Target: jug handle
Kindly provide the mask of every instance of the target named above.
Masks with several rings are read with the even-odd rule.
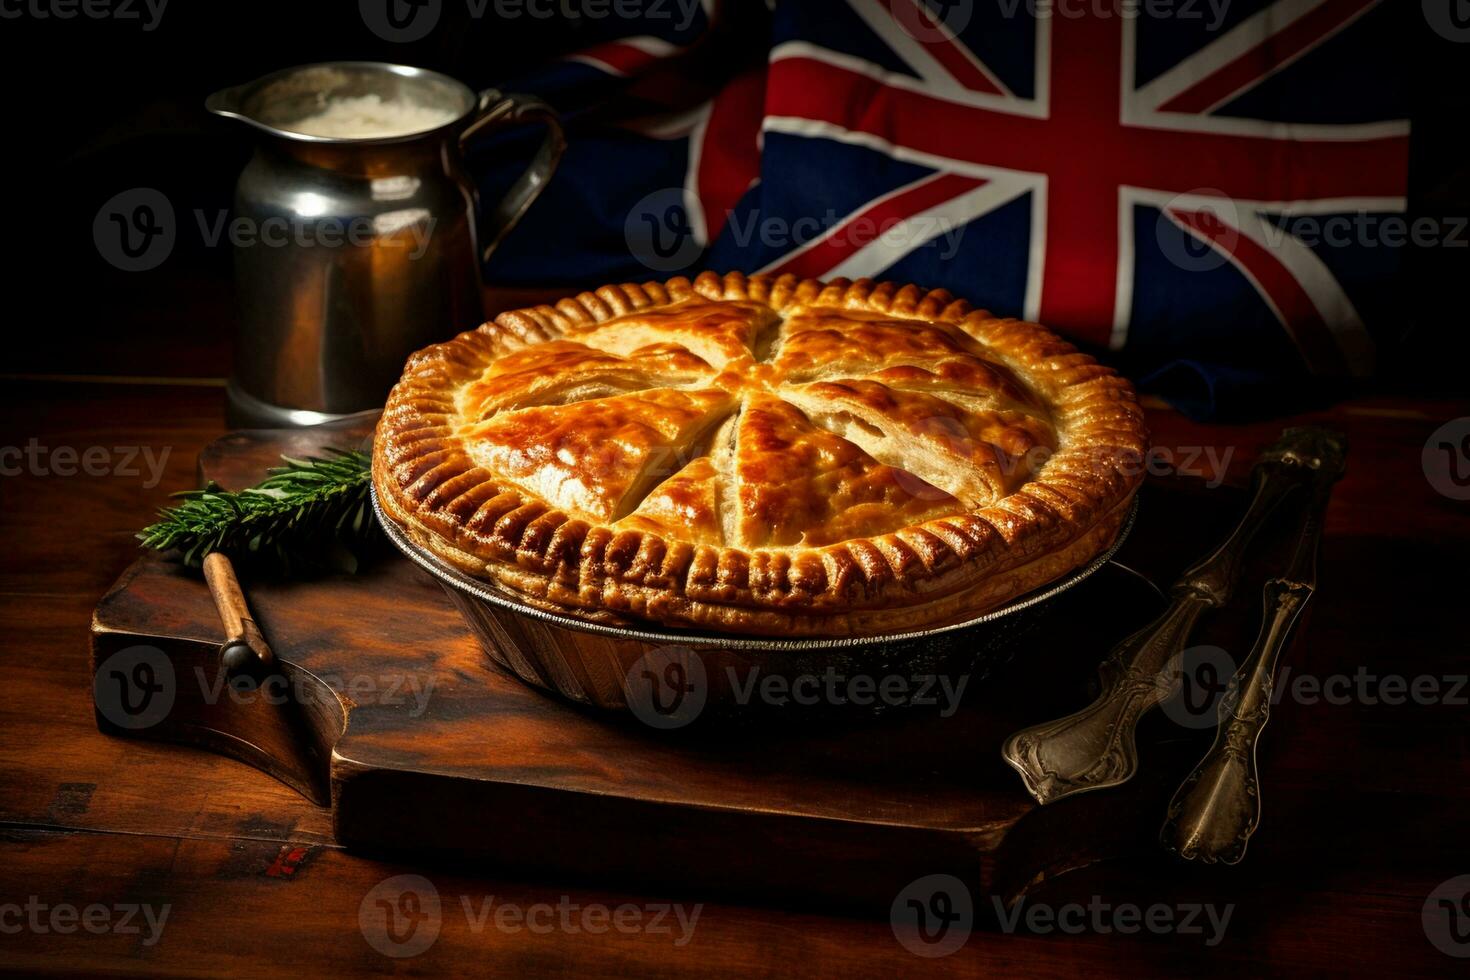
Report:
[[[480,258],[486,263],[496,248],[547,185],[565,149],[566,141],[559,117],[550,105],[535,96],[502,93],[495,89],[487,89],[479,94],[477,116],[459,136],[462,150],[472,136],[492,126],[539,120],[547,126],[547,132],[531,163],[486,217],[485,244]]]

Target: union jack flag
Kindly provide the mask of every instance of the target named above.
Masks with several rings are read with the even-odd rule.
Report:
[[[1180,364],[1280,375],[1283,365],[1328,375],[1370,372],[1376,346],[1368,325],[1390,311],[1399,250],[1362,233],[1324,242],[1318,232],[1329,218],[1346,218],[1354,228],[1404,211],[1409,139],[1390,44],[1398,11],[1377,0],[947,0],[804,0],[775,4],[766,56],[699,103],[598,125],[574,139],[562,174],[489,270],[492,279],[566,283],[568,267],[587,279],[639,278],[703,267],[834,277],[874,276],[944,286],[998,313],[1038,320],[1095,346],[1121,349],[1146,368]],[[720,18],[712,7],[678,37],[631,33],[575,54],[538,83],[547,97],[600,79],[637,79],[699,51]]]

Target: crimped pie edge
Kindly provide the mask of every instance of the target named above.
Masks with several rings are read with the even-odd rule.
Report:
[[[982,612],[1053,580],[1105,549],[1112,541],[1141,480],[1147,433],[1133,389],[1126,380],[1037,324],[994,317],[945,291],[869,280],[818,280],[706,272],[693,279],[607,286],[550,304],[504,313],[491,322],[412,355],[377,425],[372,474],[382,508],[414,541],[468,574],[500,584],[533,604],[604,622],[644,621],[738,633],[833,636],[888,632],[944,623]],[[711,300],[755,300],[780,312],[797,305],[857,310],[950,323],[983,343],[1049,405],[1061,445],[1027,484],[987,507],[877,535],[820,547],[753,550],[666,540],[655,533],[589,524],[512,488],[498,487],[492,474],[476,465],[453,434],[456,418],[454,393],[500,355],[615,316],[680,302],[698,295]]]

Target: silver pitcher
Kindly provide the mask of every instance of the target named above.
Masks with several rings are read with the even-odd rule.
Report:
[[[487,90],[478,94],[446,75],[411,67],[369,62],[333,62],[286,69],[211,95],[205,105],[212,113],[249,123],[263,134],[237,185],[230,233],[234,248],[239,324],[234,373],[228,387],[232,424],[275,426],[314,424],[380,406],[411,351],[483,322],[480,267],[545,186],[566,146],[554,110],[536,98]],[[465,141],[486,128],[528,120],[546,123],[547,134],[529,167],[494,208],[481,215],[476,189],[462,166]],[[347,138],[309,135],[291,128],[336,100],[365,96],[439,115],[433,127],[403,135]]]

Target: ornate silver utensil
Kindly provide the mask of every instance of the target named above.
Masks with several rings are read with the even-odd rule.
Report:
[[[1186,571],[1171,589],[1171,604],[1155,621],[1119,643],[1098,667],[1102,691],[1093,703],[1074,714],[1016,732],[1003,744],[1002,757],[1019,772],[1028,792],[1043,805],[1079,792],[1119,785],[1132,777],[1137,769],[1135,729],[1143,714],[1170,697],[1181,681],[1181,655],[1199,616],[1206,610],[1221,607],[1228,601],[1243,557],[1252,539],[1278,504],[1292,491],[1312,479],[1322,430],[1293,427],[1263,453],[1253,468],[1253,494],[1249,509],[1229,537],[1212,554]]]
[[[1174,794],[1160,836],[1165,848],[1187,859],[1234,864],[1241,860],[1250,837],[1260,822],[1261,802],[1256,757],[1256,745],[1269,716],[1276,663],[1288,643],[1304,607],[1315,591],[1317,558],[1324,516],[1334,484],[1343,475],[1346,447],[1342,435],[1311,429],[1316,441],[1307,463],[1312,469],[1312,498],[1300,516],[1296,547],[1287,570],[1264,583],[1264,615],[1260,632],[1248,656],[1235,674],[1218,709],[1219,726],[1213,746]]]

